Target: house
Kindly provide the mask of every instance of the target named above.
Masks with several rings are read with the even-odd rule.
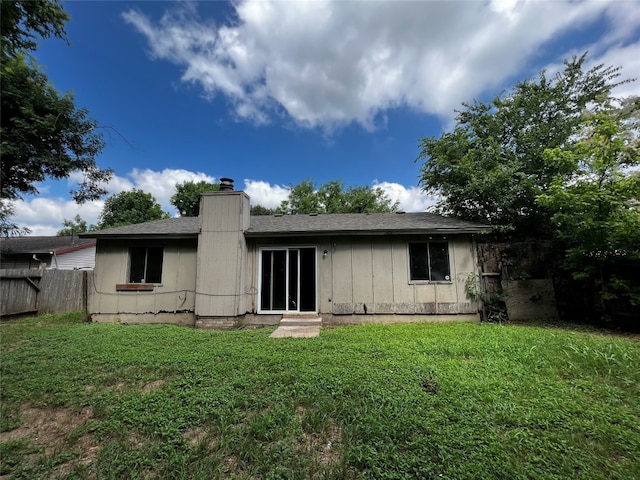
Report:
[[[467,295],[464,285],[469,276],[478,273],[474,235],[488,231],[490,227],[428,213],[340,214],[250,216],[249,196],[231,189],[201,195],[200,216],[167,219],[87,233],[82,236],[97,239],[96,263],[90,308],[92,319],[99,322],[173,323],[216,328],[229,328],[244,325],[276,325],[284,317],[307,316],[320,317],[325,324],[407,321],[478,320],[478,307]]]
[[[0,268],[5,269],[26,269],[39,268],[67,270],[82,269],[93,269],[95,264],[96,239],[80,238],[76,236],[24,236],[22,237],[6,237],[0,239]]]

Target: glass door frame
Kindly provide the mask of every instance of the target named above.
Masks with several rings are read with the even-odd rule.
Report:
[[[313,283],[315,304],[313,311],[304,310],[302,313],[317,313],[317,246],[303,245],[301,246],[263,246],[258,248],[258,279],[257,310],[258,314],[276,314],[301,313],[300,309],[301,285],[301,256],[300,251],[303,249],[313,249],[314,269],[314,274]],[[284,289],[286,297],[285,300],[285,309],[274,310],[262,309],[263,275],[263,252],[268,252],[277,251],[282,251],[286,252],[285,269],[285,284]],[[291,286],[290,255],[291,250],[297,252],[296,291],[296,309],[290,308],[290,299],[289,294]],[[273,271],[270,278],[273,279]],[[271,301],[273,304],[273,297]]]

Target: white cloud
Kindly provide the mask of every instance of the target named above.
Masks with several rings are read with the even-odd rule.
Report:
[[[374,181],[371,188],[378,188],[384,191],[392,203],[399,202],[399,209],[408,212],[419,212],[424,211],[435,204],[437,200],[435,197],[424,194],[419,187],[406,187],[400,184],[391,182],[382,182]],[[261,205],[268,208],[274,208],[280,205],[282,201],[287,199],[290,189],[286,187],[278,185],[272,185],[266,181],[244,179],[245,187],[244,191],[250,196],[252,205]]]
[[[64,219],[72,219],[78,214],[89,224],[97,224],[99,215],[104,205],[104,200],[98,200],[79,205],[72,200],[56,197],[46,197],[42,192],[38,197],[15,201],[15,214],[12,221],[31,230],[31,235],[55,235],[57,231],[61,229]],[[115,175],[106,186],[109,195],[136,188],[152,194],[161,205],[164,210],[176,215],[175,209],[170,202],[170,198],[175,192],[175,184],[187,181],[198,181],[216,182],[215,177],[199,172],[192,172],[182,169],[165,169],[161,171],[134,168],[130,173],[123,177]],[[75,173],[68,178],[68,183],[75,186],[77,182],[82,180],[81,174]]]
[[[108,184],[105,185],[109,195],[117,194],[123,191],[135,189],[140,189],[153,195],[165,211],[174,212],[175,210],[170,201],[171,196],[175,193],[175,184],[187,181],[192,181],[197,182],[204,181],[212,183],[216,183],[216,178],[207,174],[200,172],[193,172],[182,169],[165,169],[161,171],[155,171],[147,168],[143,169],[134,168],[130,173],[123,177],[114,175]],[[68,183],[74,185],[82,179],[81,175],[76,172],[69,177]]]
[[[173,211],[174,209],[170,202],[170,198],[175,192],[175,184],[187,181],[199,182],[204,181],[215,184],[216,178],[201,172],[196,173],[181,169],[165,169],[159,172],[148,169],[140,170],[135,168],[128,176],[132,179],[135,187],[152,194],[162,206],[164,210]]]
[[[612,32],[604,35],[603,45],[590,45],[604,58],[608,49],[618,49],[621,54],[612,58],[637,65],[639,11],[637,2],[571,1],[542,2],[538,1],[496,0],[489,2],[362,2],[241,0],[235,3],[235,18],[220,26],[200,18],[193,3],[182,4],[155,22],[138,9],[123,12],[124,20],[147,38],[152,58],[169,61],[183,68],[182,80],[200,85],[207,97],[223,94],[233,103],[237,117],[261,123],[267,122],[270,116],[285,111],[298,125],[330,129],[355,122],[372,129],[384,119],[384,111],[401,105],[448,118],[461,102],[476,97],[488,89],[499,88],[558,35],[567,35],[599,19],[606,19]]]
[[[273,185],[267,182],[258,180],[245,179],[244,182],[245,186],[244,191],[249,195],[252,205],[260,205],[267,208],[275,208],[279,206],[283,200],[288,199],[289,189],[288,187]]]
[[[59,197],[46,197],[41,195],[37,197],[15,202],[15,214],[12,221],[31,230],[31,235],[55,235],[62,227],[63,219],[72,219],[79,214],[89,225],[96,224],[104,205],[104,200],[98,200],[79,205],[72,200]],[[152,193],[166,211],[175,212],[169,201],[177,183],[189,180],[215,182],[216,178],[203,173],[169,169],[158,171],[134,168],[126,177],[115,176],[108,186],[110,195],[134,188],[139,188],[148,193]],[[372,186],[383,190],[393,202],[399,201],[399,209],[409,212],[424,211],[434,204],[436,199],[423,193],[418,187],[406,187],[398,183],[373,181]],[[288,197],[290,187],[271,184],[263,180],[244,179],[244,191],[250,196],[252,205],[261,205],[268,208],[275,208]]]
[[[80,205],[71,200],[60,198],[48,198],[41,196],[27,200],[19,200],[15,202],[15,216],[11,221],[20,226],[25,226],[31,230],[31,235],[55,235],[62,227],[62,223],[64,219],[73,219],[76,215],[80,215],[88,224],[96,224],[99,215],[105,202],[101,200],[90,202]]]
[[[375,181],[372,188],[379,188],[384,191],[388,198],[395,202],[399,202],[399,210],[407,212],[423,212],[436,203],[438,198],[426,194],[418,187],[406,187],[398,183],[386,182],[379,182]]]

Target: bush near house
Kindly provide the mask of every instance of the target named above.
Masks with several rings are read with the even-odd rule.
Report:
[[[1,414],[0,442],[2,459],[0,474],[15,478],[407,478],[483,479],[487,478],[606,479],[640,478],[640,339],[581,329],[469,324],[377,325],[324,329],[316,339],[270,339],[271,329],[219,332],[164,325],[129,326],[82,323],[79,315],[41,317],[0,324]]]

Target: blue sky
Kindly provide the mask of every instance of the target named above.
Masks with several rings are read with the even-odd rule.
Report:
[[[66,26],[70,45],[55,39],[43,40],[35,55],[59,91],[74,91],[78,107],[86,107],[102,126],[108,145],[96,161],[102,167],[113,167],[116,175],[108,187],[111,193],[138,187],[155,195],[166,210],[175,213],[169,202],[176,182],[231,177],[252,197],[252,203],[273,207],[286,197],[287,187],[308,178],[320,183],[338,178],[348,185],[380,186],[407,211],[422,211],[434,202],[418,188],[418,138],[439,135],[452,127],[454,111],[464,101],[490,98],[522,79],[534,76],[544,67],[552,72],[560,68],[563,59],[589,51],[588,63],[622,66],[624,77],[640,77],[640,1],[521,1],[293,2],[260,0],[233,2],[63,2],[72,19]],[[37,196],[29,196],[16,203],[16,222],[29,227],[34,235],[55,234],[64,219],[78,214],[94,224],[105,199],[80,206],[73,203],[68,194],[72,181],[44,182]],[[621,88],[619,95],[640,94],[639,81]]]

